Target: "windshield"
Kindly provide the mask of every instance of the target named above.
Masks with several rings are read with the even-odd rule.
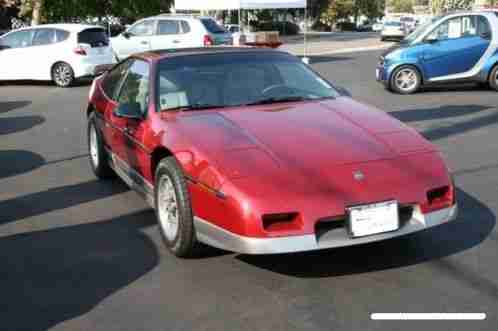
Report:
[[[274,103],[290,101],[313,100],[336,97],[339,95],[334,88],[295,57],[284,53],[260,52],[237,52],[213,54],[198,54],[190,56],[174,57],[162,60],[159,65],[158,78],[159,82],[158,107],[162,111],[179,109],[186,110],[191,110]]]
[[[408,43],[408,44],[413,42],[426,32],[427,29],[435,22],[441,18],[441,16],[440,16],[432,18],[425,23],[421,25],[410,34],[406,37],[404,38],[403,43]]]
[[[224,28],[217,24],[214,20],[210,19],[201,19],[201,21],[204,26],[210,33],[215,33],[213,34],[220,33],[225,33],[227,32]]]

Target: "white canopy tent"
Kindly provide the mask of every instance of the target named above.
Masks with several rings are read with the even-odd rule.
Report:
[[[307,0],[175,0],[175,10],[197,10],[201,11],[208,10],[239,10],[239,24],[241,21],[241,17],[240,10],[245,9],[290,9],[305,8],[304,48],[304,58],[307,62],[306,52],[307,36]]]
[[[307,0],[175,0],[175,10],[227,10],[250,9],[272,9],[295,8],[307,8],[306,4]]]

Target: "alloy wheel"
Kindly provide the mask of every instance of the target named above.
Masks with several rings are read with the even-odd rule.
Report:
[[[418,79],[417,74],[414,70],[414,69],[409,68],[405,68],[396,73],[396,75],[394,79],[395,84],[398,89],[404,92],[408,92],[412,90],[416,87],[418,83]]]
[[[99,164],[98,143],[96,130],[94,126],[91,126],[90,131],[90,156],[95,168],[96,168],[100,165]]]
[[[160,179],[158,189],[159,189],[158,196],[158,212],[160,224],[163,230],[165,235],[169,241],[174,241],[178,233],[179,225],[179,213],[178,206],[175,189],[173,184],[169,176],[165,175]]]

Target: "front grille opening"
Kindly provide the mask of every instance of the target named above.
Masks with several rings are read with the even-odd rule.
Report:
[[[303,226],[301,218],[299,213],[293,212],[294,213],[271,214],[267,214],[262,216],[263,226],[264,230],[269,232],[290,231],[300,230]]]
[[[341,217],[336,217],[320,219],[315,225],[315,234],[318,242],[322,236],[332,231],[346,231],[346,216],[339,216]]]

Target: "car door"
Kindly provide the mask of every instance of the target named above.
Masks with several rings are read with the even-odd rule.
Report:
[[[155,35],[151,37],[151,49],[156,50],[163,49],[167,49],[182,48],[182,41],[180,36],[181,32],[181,28],[178,20],[168,19],[159,19],[157,22],[157,30]]]
[[[121,129],[126,125],[125,119],[116,116],[115,111],[118,106],[118,98],[121,86],[127,75],[129,67],[133,61],[131,58],[118,65],[109,72],[104,79],[101,85],[105,96],[104,100],[100,101],[97,107],[101,110],[103,110],[103,124],[101,127],[105,143],[111,150],[113,154],[124,157],[124,136]]]
[[[490,38],[479,36],[478,29],[479,23],[484,28],[483,24],[488,24],[487,19],[479,15],[466,15],[452,18],[440,24],[426,39],[432,45],[426,49],[423,55],[423,65],[427,78],[434,80],[442,80],[456,74],[464,75],[476,65],[484,54],[490,44]]]
[[[31,78],[36,79],[47,80],[51,79],[51,65],[56,62],[57,57],[62,51],[56,47],[58,47],[55,29],[43,28],[38,28],[33,36],[32,45],[30,49],[35,55],[32,60],[25,64],[31,74]]]
[[[121,118],[113,112],[112,118],[114,127],[119,131],[122,136],[122,144],[119,157],[125,162],[128,173],[133,179],[138,180],[144,178],[144,174],[147,170],[149,152],[145,146],[146,127],[147,127],[146,117],[149,105],[149,86],[150,68],[149,63],[138,59],[134,59],[129,68],[126,77],[121,85],[121,88],[117,100],[118,107],[125,105],[132,106],[140,111],[141,118]],[[137,173],[140,177],[136,177]]]
[[[12,32],[5,35],[0,39],[0,80],[8,80],[27,79],[31,78],[27,64],[36,59],[36,55],[31,53],[31,46],[32,40],[35,30],[30,28],[29,30],[25,30]]]
[[[133,54],[147,51],[151,49],[151,38],[155,32],[156,26],[156,21],[151,19],[138,22],[123,33],[111,40],[112,46],[119,59],[125,58]]]

